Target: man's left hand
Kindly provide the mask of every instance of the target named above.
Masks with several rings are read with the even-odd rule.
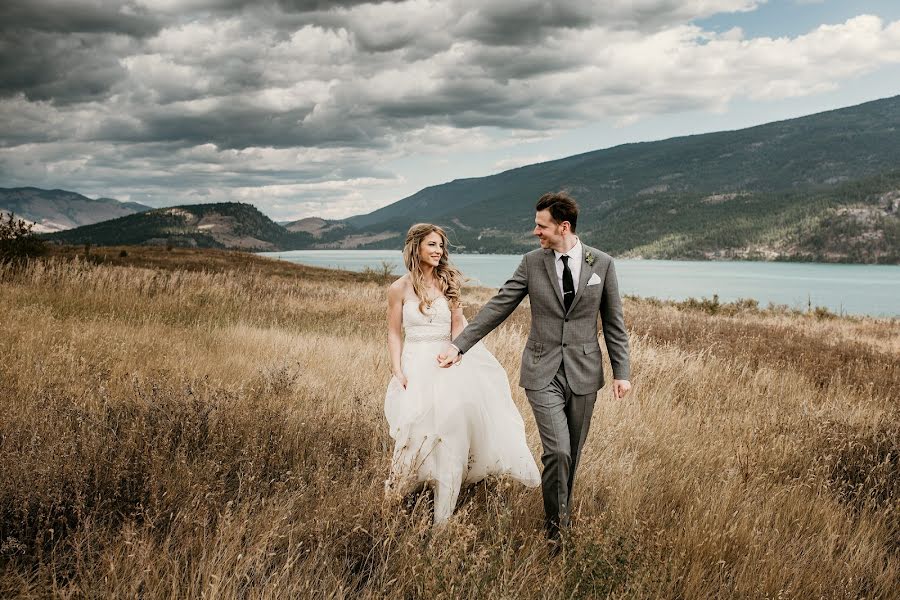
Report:
[[[614,380],[613,385],[613,389],[614,399],[620,399],[625,397],[632,387],[630,382],[627,380]]]

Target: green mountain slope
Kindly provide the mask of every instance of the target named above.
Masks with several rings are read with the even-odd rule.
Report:
[[[252,205],[241,203],[216,203],[172,207],[152,210],[66,231],[45,235],[46,239],[63,243],[77,244],[88,243],[103,245],[170,244],[184,246],[254,250],[279,250],[308,245],[313,237],[304,232],[290,232],[271,220]]]
[[[553,190],[567,189],[583,206],[578,231],[587,242],[618,255],[664,258],[741,258],[900,263],[897,239],[898,213],[895,195],[900,189],[900,96],[847,108],[740,130],[675,138],[661,141],[625,145],[520,168],[487,177],[459,180],[426,189],[372,213],[347,219],[348,230],[335,230],[314,242],[320,246],[339,244],[351,234],[360,239],[380,238],[361,247],[398,247],[407,228],[412,222],[431,221],[451,228],[454,242],[470,252],[520,252],[535,246],[530,237],[534,203],[541,194]]]

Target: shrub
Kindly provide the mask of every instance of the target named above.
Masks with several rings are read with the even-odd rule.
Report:
[[[33,224],[21,219],[16,219],[13,213],[8,213],[5,218],[0,215],[0,262],[19,261],[35,256],[41,255],[45,250],[43,241],[32,233]]]
[[[377,281],[386,281],[395,277],[394,272],[396,265],[391,262],[383,260],[378,268],[375,268],[367,266],[363,268],[361,272],[366,275],[369,279]]]
[[[705,312],[712,315],[719,313],[723,305],[720,303],[718,295],[714,294],[712,299],[702,298],[700,300],[690,297],[684,301],[675,303],[677,307],[693,310]]]
[[[813,309],[812,313],[814,317],[820,320],[825,319],[833,319],[838,317],[826,307],[817,306]]]

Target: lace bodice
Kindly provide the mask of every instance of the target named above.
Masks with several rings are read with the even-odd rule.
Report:
[[[419,311],[419,300],[408,299],[403,305],[403,325],[406,343],[446,341],[451,340],[451,315],[448,302],[444,296],[440,296],[433,302],[431,308],[425,307],[425,314]]]

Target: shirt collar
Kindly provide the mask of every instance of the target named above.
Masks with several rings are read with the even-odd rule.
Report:
[[[565,255],[570,257],[570,259],[574,259],[576,263],[581,259],[582,249],[582,245],[580,241],[580,238],[576,237],[576,243],[569,251],[565,253],[561,253],[555,250],[554,249],[555,260],[559,260],[561,256]]]

